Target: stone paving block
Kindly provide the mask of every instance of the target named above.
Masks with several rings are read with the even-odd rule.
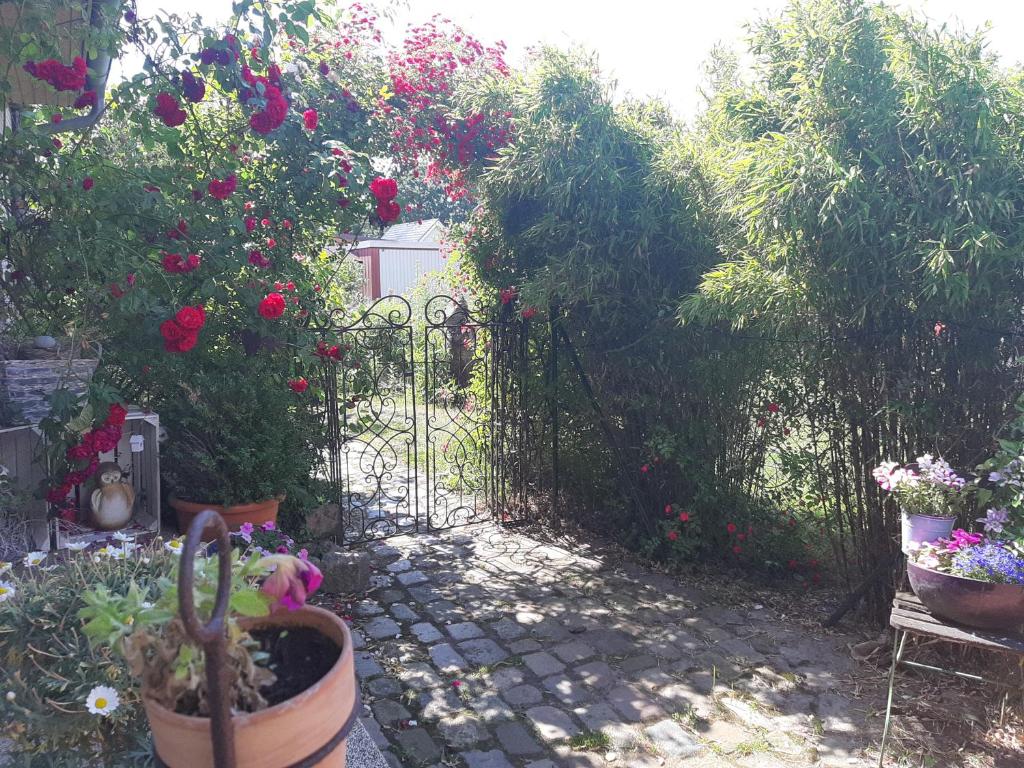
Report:
[[[602,653],[616,656],[636,653],[637,647],[637,641],[626,633],[620,630],[607,628],[585,632],[581,638],[594,648],[601,649]]]
[[[561,672],[565,669],[565,665],[559,661],[553,656],[546,652],[537,652],[523,656],[523,661],[530,670],[540,677],[544,677]]]
[[[553,742],[571,738],[581,731],[570,716],[562,710],[549,706],[538,706],[527,710],[526,715],[533,724],[539,736],[546,742]]]
[[[609,726],[624,726],[622,718],[611,706],[603,702],[597,702],[576,708],[572,711],[580,720],[586,729],[595,732],[601,732]]]
[[[510,706],[520,708],[540,703],[543,698],[543,694],[539,689],[531,685],[525,684],[512,687],[502,693],[502,697]]]
[[[492,671],[489,676],[490,686],[496,690],[501,691],[524,682],[525,678],[524,671],[518,667],[503,666]]]
[[[556,620],[549,618],[545,618],[541,622],[533,624],[530,628],[530,634],[534,637],[540,640],[550,642],[561,642],[566,640],[571,637],[567,629]]]
[[[679,724],[672,720],[667,719],[645,728],[645,733],[659,752],[672,757],[689,757],[695,755],[704,748],[692,738]]]
[[[374,716],[378,723],[385,726],[394,726],[401,721],[411,719],[412,715],[406,708],[396,701],[388,699],[382,699],[374,702],[371,706]]]
[[[554,762],[549,759],[541,759],[543,760],[534,761],[526,764],[525,768],[558,768]]]
[[[508,759],[505,753],[496,749],[487,751],[473,751],[460,753],[463,759],[464,759],[468,768],[514,768],[512,764]]]
[[[433,586],[429,584],[425,584],[408,588],[408,593],[417,603],[426,604],[442,599],[443,595]]]
[[[399,621],[416,621],[419,617],[417,613],[410,608],[407,604],[401,603],[393,603],[389,609],[393,618]]]
[[[437,622],[456,622],[461,621],[464,617],[462,609],[452,602],[447,600],[437,600],[424,606],[424,610]]]
[[[361,600],[356,602],[353,608],[354,615],[361,617],[370,617],[383,614],[385,609],[375,600]]]
[[[398,680],[388,677],[379,677],[372,680],[367,684],[367,688],[372,695],[379,697],[396,697],[400,695],[403,689],[401,684]]]
[[[508,649],[514,654],[521,655],[541,650],[543,646],[537,641],[531,638],[527,638],[511,642]]]
[[[494,641],[488,638],[478,638],[459,643],[457,647],[467,660],[474,665],[490,665],[498,663],[508,658],[509,654]]]
[[[482,629],[476,624],[472,622],[462,622],[446,626],[446,631],[457,641],[462,641],[482,637],[484,633]]]
[[[449,643],[443,643],[432,646],[427,650],[433,662],[442,672],[451,673],[462,671],[469,667],[466,661]]]
[[[553,654],[567,664],[574,664],[585,660],[595,655],[595,651],[591,646],[581,641],[576,640],[564,643],[557,646],[552,649]]]
[[[678,680],[662,670],[655,668],[648,668],[630,677],[633,682],[646,690],[651,691],[661,687],[675,684]]]
[[[444,683],[433,667],[424,662],[417,662],[415,663],[407,664],[400,675],[402,682],[409,687],[416,690],[421,690],[438,687]]]
[[[519,722],[510,722],[498,726],[495,731],[496,737],[503,748],[511,755],[520,756],[541,754],[544,750],[534,738],[531,732]]]
[[[443,635],[439,629],[430,623],[423,622],[412,625],[410,629],[418,641],[425,644],[430,644],[442,639]]]
[[[366,643],[365,638],[359,630],[354,628],[350,628],[350,634],[352,638],[352,649],[358,651],[366,647]]]
[[[405,754],[413,757],[418,761],[426,761],[435,760],[441,757],[441,749],[424,728],[418,727],[409,729],[397,731],[394,737]]]
[[[463,709],[463,704],[459,696],[450,688],[437,688],[424,691],[417,698],[420,718],[426,721],[433,721],[454,715]]]
[[[508,704],[503,701],[496,693],[486,693],[470,700],[469,705],[472,710],[477,713],[484,722],[489,723],[515,719],[515,713]]]
[[[492,629],[500,639],[509,641],[517,639],[524,635],[526,631],[520,624],[506,617],[490,625]]]
[[[399,573],[408,571],[412,569],[412,563],[407,559],[401,559],[386,565],[386,570],[391,573]]]
[[[626,719],[632,722],[637,722],[665,716],[665,710],[645,693],[630,685],[622,685],[612,688],[607,695],[607,702]]]
[[[397,573],[396,577],[399,583],[407,587],[424,583],[429,580],[426,574],[418,570],[406,571]]]
[[[465,749],[488,739],[489,735],[476,719],[463,714],[459,714],[454,716],[443,718],[437,724],[438,731],[447,745],[455,749]]]
[[[657,665],[657,659],[653,656],[644,653],[644,655],[632,656],[622,660],[619,666],[624,673],[629,674],[637,672]]]
[[[406,596],[402,590],[394,589],[388,589],[375,593],[375,595],[380,602],[388,604],[404,600]]]
[[[577,705],[587,701],[590,697],[580,682],[572,680],[563,673],[546,677],[542,682],[545,689],[551,693],[564,704]]]
[[[585,684],[597,690],[603,690],[609,688],[615,683],[617,678],[615,674],[608,664],[602,661],[594,661],[586,664],[580,665],[574,668],[573,671]]]
[[[358,678],[365,680],[383,674],[383,670],[376,661],[371,653],[363,651],[354,653],[354,662],[355,672]]]
[[[371,638],[377,640],[388,638],[392,638],[401,633],[401,627],[392,619],[385,616],[374,618],[374,619],[363,627],[363,631]]]

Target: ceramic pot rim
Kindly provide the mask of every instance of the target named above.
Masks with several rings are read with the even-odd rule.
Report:
[[[985,581],[971,577],[952,574],[926,567],[908,560],[907,567],[913,567],[923,571],[954,579],[995,587],[1014,587],[1024,589],[1024,584],[1017,584],[1013,583]]]

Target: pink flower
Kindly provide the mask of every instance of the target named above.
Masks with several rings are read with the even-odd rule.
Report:
[[[82,190],[88,191],[92,189],[94,185],[94,181],[92,177],[85,177],[82,182]]]
[[[291,611],[296,610],[304,605],[308,596],[314,593],[322,582],[322,575],[318,568],[308,561],[286,554],[273,554],[260,559],[260,565],[267,568],[276,566],[273,572],[265,580],[260,590],[275,600],[277,604]]]
[[[678,539],[678,532],[673,530],[668,532],[667,537],[670,541],[674,541]]]
[[[730,534],[736,533],[737,527],[734,523],[730,522],[729,522],[726,527],[727,532]]]
[[[318,113],[316,109],[311,108],[303,111],[303,117],[305,128],[311,131],[315,131],[318,125]]]

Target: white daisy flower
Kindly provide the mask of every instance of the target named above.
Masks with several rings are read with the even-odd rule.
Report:
[[[79,551],[83,550],[89,546],[89,541],[71,541],[66,543],[65,547],[69,550],[74,551]]]
[[[124,552],[119,548],[113,547],[106,545],[95,551],[97,556],[108,557],[115,560],[119,560],[124,558]]]
[[[167,550],[177,555],[182,554],[184,543],[183,538],[179,537],[180,538],[175,538],[165,542],[164,547]]]
[[[120,542],[130,542],[134,541],[134,535],[123,533],[125,532],[118,531],[113,534],[114,539]]]
[[[5,574],[12,569],[14,563],[6,561],[0,561],[0,576]]]
[[[47,552],[37,551],[27,553],[23,560],[23,564],[27,567],[34,567],[42,564],[46,560]]]
[[[119,696],[116,690],[108,686],[96,686],[90,692],[87,698],[86,703],[87,708],[90,713],[105,716],[112,714],[118,708],[120,703]]]
[[[13,583],[0,581],[0,603],[12,598],[15,596],[17,591]]]

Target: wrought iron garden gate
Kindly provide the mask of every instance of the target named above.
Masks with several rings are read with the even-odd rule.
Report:
[[[523,434],[520,404],[524,388],[525,324],[505,308],[470,308],[465,302],[439,294],[416,312],[404,296],[385,296],[353,318],[338,309],[310,321],[319,336],[317,373],[324,396],[323,418],[326,440],[323,472],[339,509],[338,537],[346,544],[420,531],[431,532],[491,519],[508,522],[525,501],[520,462]]]

